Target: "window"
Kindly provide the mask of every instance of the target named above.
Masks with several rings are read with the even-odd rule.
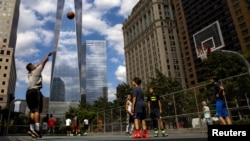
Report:
[[[6,77],[8,75],[4,74],[3,73],[3,77]]]
[[[3,97],[0,97],[0,101],[3,101]]]
[[[10,51],[7,51],[7,55],[10,55]]]
[[[4,54],[4,49],[3,51],[2,49],[0,53],[3,54]]]
[[[5,85],[5,81],[4,82],[3,80],[2,85]]]
[[[6,62],[9,62],[9,59],[6,59]]]

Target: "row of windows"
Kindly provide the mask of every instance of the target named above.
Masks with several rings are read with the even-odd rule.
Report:
[[[5,62],[9,62],[9,59],[6,59]],[[4,59],[0,58],[0,62],[4,61],[2,60]]]
[[[5,50],[1,50],[0,53],[0,54],[4,55],[5,54]],[[10,55],[11,51],[7,50],[6,53],[6,55]]]

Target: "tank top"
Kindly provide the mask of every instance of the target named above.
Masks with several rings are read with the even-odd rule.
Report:
[[[206,118],[210,118],[210,110],[208,106],[205,106],[204,113],[204,117]]]
[[[128,104],[129,103],[127,108],[129,109],[127,110],[131,112],[132,106],[132,102],[128,100]]]

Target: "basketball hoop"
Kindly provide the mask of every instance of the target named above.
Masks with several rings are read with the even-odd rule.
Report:
[[[203,61],[207,59],[209,53],[210,54],[211,53],[211,49],[208,44],[204,44],[204,46],[197,46],[197,56]]]

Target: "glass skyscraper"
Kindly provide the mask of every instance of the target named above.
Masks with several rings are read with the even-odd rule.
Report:
[[[101,97],[106,97],[108,96],[107,81],[107,60],[106,41],[100,40],[87,40],[85,44],[84,45],[86,49],[86,102],[90,104],[92,104]]]
[[[50,114],[64,114],[68,110],[70,106],[74,107],[78,105],[81,99],[81,94],[84,94],[84,89],[83,84],[80,80],[81,72],[85,72],[80,70],[85,68],[80,65],[84,65],[83,60],[79,61],[84,56],[78,55],[85,49],[82,49],[82,0],[58,0],[57,3],[56,21],[55,26],[55,32],[54,47],[55,53],[53,57],[52,66],[51,86],[50,95],[49,110]],[[75,12],[75,17],[72,19],[68,19],[66,15],[70,11]]]

